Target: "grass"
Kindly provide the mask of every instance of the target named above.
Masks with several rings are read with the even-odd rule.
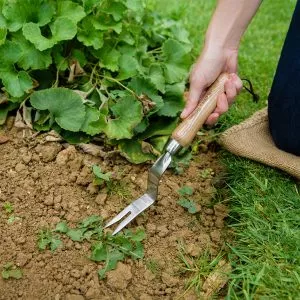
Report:
[[[300,207],[299,184],[284,173],[245,159],[239,158],[225,151],[222,155],[222,160],[228,171],[227,183],[230,197],[230,226],[234,231],[235,239],[229,246],[228,256],[233,268],[229,285],[227,299],[300,299]],[[256,111],[265,106],[280,53],[296,1],[292,0],[283,1],[279,0],[263,1],[260,9],[248,29],[242,41],[239,56],[239,72],[242,78],[247,78],[251,80],[260,98],[259,104],[254,103],[249,93],[243,92],[227,114],[220,119],[221,131],[239,123]],[[202,45],[205,31],[216,1],[197,0],[183,1],[168,0],[159,2],[158,8],[178,18],[183,19],[190,32],[195,46],[194,51],[195,55],[200,52]]]

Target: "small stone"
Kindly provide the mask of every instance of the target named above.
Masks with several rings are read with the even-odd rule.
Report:
[[[53,194],[50,194],[46,196],[44,200],[44,204],[48,206],[50,206],[54,204],[54,201]]]
[[[157,226],[158,236],[161,237],[166,237],[168,235],[169,231],[166,225],[159,225],[161,226]]]
[[[32,157],[32,155],[29,151],[27,154],[23,154],[21,157],[24,163],[27,164],[31,161]]]
[[[16,243],[21,245],[26,243],[26,238],[21,236],[22,237],[17,238],[15,242],[16,242]]]
[[[212,241],[217,243],[220,242],[221,238],[221,235],[219,230],[214,230],[210,233],[211,239]]]
[[[39,153],[39,155],[41,158],[43,162],[50,162],[54,160],[61,149],[62,147],[60,144],[56,143],[49,143],[45,145],[38,145],[36,148],[37,153]]]
[[[165,272],[163,272],[162,275],[162,282],[166,284],[168,287],[172,287],[177,285],[179,281],[179,279]]]
[[[201,252],[201,248],[198,246],[194,244],[188,244],[186,248],[187,253],[193,257],[195,257],[199,256],[200,252]]]
[[[214,210],[210,208],[207,208],[204,210],[205,214],[209,215],[213,215],[214,214]]]
[[[75,243],[75,249],[80,250],[82,247],[80,243]]]
[[[80,271],[75,269],[73,269],[73,271],[72,269],[70,273],[71,275],[71,276],[77,279],[81,277]]]
[[[95,202],[99,205],[104,205],[106,201],[107,197],[107,194],[103,193],[99,193],[101,194],[98,194],[95,200]]]
[[[26,167],[23,163],[19,163],[15,166],[15,170],[18,172],[20,172],[26,169]]]

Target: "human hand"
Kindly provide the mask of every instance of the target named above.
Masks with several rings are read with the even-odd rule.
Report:
[[[216,108],[206,121],[206,124],[211,125],[215,124],[221,114],[225,113],[228,109],[229,105],[233,103],[235,97],[242,90],[242,82],[237,73],[237,66],[238,50],[226,49],[219,47],[210,48],[205,46],[203,51],[193,67],[190,77],[190,88],[187,97],[187,102],[185,108],[181,114],[181,118],[186,118],[196,107],[200,100],[204,95],[209,86],[216,80],[221,73],[226,72],[230,74],[229,79],[225,84],[225,92],[218,96]]]

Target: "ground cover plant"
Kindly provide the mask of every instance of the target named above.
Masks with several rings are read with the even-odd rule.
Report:
[[[185,89],[185,82],[191,61],[190,57],[191,45],[187,32],[179,21],[164,18],[149,9],[143,1],[132,0],[100,1],[73,0],[63,1],[46,1],[42,0],[30,1],[11,1],[1,0],[0,5],[1,9],[0,20],[1,37],[0,46],[1,57],[0,74],[3,92],[0,104],[0,123],[4,124],[8,111],[19,107],[19,121],[37,130],[49,130],[53,128],[69,142],[90,141],[94,135],[104,134],[107,140],[119,146],[120,150],[131,162],[140,163],[153,158],[162,148],[175,125],[177,116],[183,107],[183,93]],[[145,139],[149,143],[148,150],[143,152]]]

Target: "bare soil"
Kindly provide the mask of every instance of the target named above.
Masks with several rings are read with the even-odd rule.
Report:
[[[91,215],[100,215],[106,220],[118,213],[132,200],[145,193],[148,165],[132,165],[119,156],[105,159],[87,154],[72,146],[66,146],[59,142],[48,142],[44,135],[26,138],[26,131],[14,128],[0,131],[0,237],[0,271],[7,262],[12,262],[23,270],[23,276],[20,280],[12,279],[4,280],[0,275],[0,300],[29,299],[73,300],[94,299],[139,299],[143,300],[160,299],[177,299],[184,293],[187,275],[180,273],[182,265],[179,259],[179,242],[185,246],[187,255],[195,258],[208,249],[213,253],[218,253],[224,242],[224,218],[228,215],[225,204],[213,204],[216,189],[213,185],[215,175],[223,171],[216,159],[216,153],[206,149],[195,156],[188,167],[182,175],[176,175],[171,171],[167,171],[161,181],[158,201],[131,224],[130,228],[143,227],[147,234],[145,242],[145,258],[139,261],[127,260],[118,264],[117,269],[109,272],[104,280],[100,280],[97,274],[100,264],[89,260],[90,244],[74,242],[66,239],[63,246],[55,251],[40,251],[37,246],[38,231],[44,228],[54,228],[59,221],[65,220],[74,225],[79,221]],[[93,176],[90,168],[97,163],[103,170],[113,172],[116,184],[109,192],[105,187],[100,189],[92,184]],[[197,204],[198,213],[193,215],[177,204],[179,197],[177,190],[184,186],[192,186],[195,192],[191,197]],[[13,215],[18,218],[9,225],[7,214],[3,208],[4,202],[10,202],[14,209]],[[197,299],[194,293],[189,293],[181,299]],[[208,174],[202,171],[210,167],[214,173]]]

